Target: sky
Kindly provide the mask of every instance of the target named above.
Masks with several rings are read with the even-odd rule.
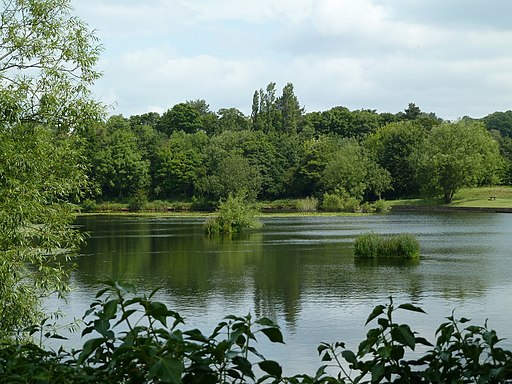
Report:
[[[279,95],[286,84],[291,82],[301,105],[309,112],[327,110],[335,106],[395,113],[403,111],[412,101],[425,112],[433,112],[445,120],[455,120],[464,116],[479,118],[496,111],[512,110],[512,0],[184,0],[71,0],[75,13],[95,30],[104,48],[98,67],[104,74],[94,87],[96,97],[112,107],[108,113],[128,116],[150,112],[162,113],[178,103],[203,98],[214,112],[221,108],[236,108],[250,116],[253,92],[275,81]]]

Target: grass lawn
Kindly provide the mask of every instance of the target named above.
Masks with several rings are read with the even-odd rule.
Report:
[[[390,206],[401,205],[436,206],[440,205],[444,205],[456,207],[472,207],[495,208],[512,208],[512,186],[497,186],[495,187],[465,188],[457,192],[451,204],[445,204],[443,199],[439,198],[404,199],[389,201]],[[491,199],[492,196],[496,199]]]

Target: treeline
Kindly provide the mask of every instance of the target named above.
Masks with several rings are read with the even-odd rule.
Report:
[[[177,104],[161,115],[154,112],[126,117],[118,115],[81,131],[89,169],[89,176],[96,187],[95,199],[102,200],[126,199],[136,195],[159,200],[218,201],[232,193],[245,192],[250,199],[268,200],[314,196],[322,201],[333,196],[361,201],[417,195],[424,193],[442,194],[449,202],[458,188],[468,185],[486,185],[496,183],[509,183],[512,179],[512,111],[493,113],[480,121],[466,117],[457,122],[445,122],[433,113],[424,113],[412,102],[400,113],[378,113],[374,110],[352,110],[338,106],[322,112],[305,112],[294,92],[293,84],[288,83],[277,96],[276,83],[270,83],[267,87],[254,92],[251,116],[247,116],[233,107],[212,112],[205,100],[193,100]]]

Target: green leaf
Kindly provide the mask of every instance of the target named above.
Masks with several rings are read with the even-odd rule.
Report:
[[[383,377],[385,373],[385,366],[381,363],[377,363],[372,367],[371,372],[372,382],[377,382],[378,384]]]
[[[252,366],[250,362],[245,358],[241,356],[237,356],[232,359],[233,363],[236,367],[242,374],[251,378],[254,379],[254,374],[252,370]]]
[[[108,320],[98,319],[94,321],[94,330],[100,334],[104,337],[107,337],[107,334],[110,329],[110,324]]]
[[[119,290],[120,292],[125,293],[133,294],[136,293],[136,289],[134,285],[134,284],[122,282],[115,282],[115,288]]]
[[[415,349],[415,338],[413,333],[408,325],[404,324],[398,326],[393,328],[391,332],[393,339],[399,342],[403,345],[405,345],[409,347],[413,350]]]
[[[384,313],[385,306],[381,305],[379,305],[375,307],[372,312],[367,319],[365,325],[366,325],[374,319]]]
[[[265,328],[260,330],[263,332],[271,342],[278,343],[283,343],[284,345],[284,340],[281,332],[280,329],[276,328]]]
[[[344,359],[349,363],[356,365],[357,363],[357,359],[355,353],[349,350],[343,350],[341,354]]]
[[[415,312],[426,313],[421,307],[415,306],[409,303],[404,303],[406,304],[402,304],[397,307],[398,308],[406,310]]]
[[[122,315],[120,319],[115,323],[113,327],[115,327],[124,321],[128,318],[134,313],[138,311],[134,309],[129,309],[131,310],[125,310]]]
[[[277,325],[271,320],[268,318],[264,317],[255,321],[255,323],[259,324],[263,326],[272,327]]]
[[[329,352],[327,351],[326,350],[323,356],[322,355],[321,361],[332,361],[332,358]]]
[[[118,300],[114,299],[115,300],[111,300],[104,304],[103,309],[103,315],[102,317],[106,320],[108,320],[114,318],[116,314],[117,310]]]
[[[149,378],[157,378],[161,381],[167,383],[178,384],[182,383],[182,374],[184,370],[183,362],[175,359],[170,358],[168,359],[159,358],[151,367],[149,371]]]
[[[277,362],[270,360],[266,360],[259,362],[258,365],[263,371],[276,378],[281,378],[282,374],[282,368]]]
[[[93,338],[95,339],[90,339],[85,342],[81,351],[78,358],[78,364],[83,364],[88,357],[106,340],[103,338]]]

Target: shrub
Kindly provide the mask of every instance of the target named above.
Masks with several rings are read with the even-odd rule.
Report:
[[[332,211],[355,212],[361,212],[360,201],[356,198],[351,196],[344,190],[336,190],[335,193],[324,193],[322,200],[321,208],[326,211]]]
[[[371,204],[368,202],[366,202],[360,205],[360,210],[364,213],[372,213],[376,211],[375,207]]]
[[[393,235],[386,238],[381,235],[373,233],[366,233],[357,237],[354,243],[354,256],[361,258],[392,258],[413,259],[419,257],[420,250],[420,246],[416,237],[410,234],[403,234]]]
[[[376,212],[385,212],[389,211],[390,208],[389,207],[382,198],[378,200],[373,203],[373,207],[374,206]]]
[[[220,202],[216,217],[210,219],[205,223],[204,228],[206,233],[211,234],[219,233],[226,234],[237,233],[246,228],[256,228],[261,227],[261,223],[256,219],[257,211],[254,207],[245,201],[243,193],[235,196],[229,194],[228,198],[224,201]]]
[[[131,211],[137,212],[143,210],[148,202],[147,195],[145,191],[143,190],[137,190],[131,198],[130,197],[128,208]]]
[[[316,211],[318,206],[318,199],[317,199],[313,197],[307,197],[303,199],[298,199],[294,201],[295,209],[302,212],[309,212]]]
[[[88,213],[97,211],[98,209],[98,205],[96,201],[92,199],[85,199],[81,204],[81,210],[84,212],[88,212]]]
[[[325,193],[323,196],[322,202],[321,206],[322,210],[329,211],[343,211],[345,206],[345,201],[342,197],[337,194],[333,194]]]

